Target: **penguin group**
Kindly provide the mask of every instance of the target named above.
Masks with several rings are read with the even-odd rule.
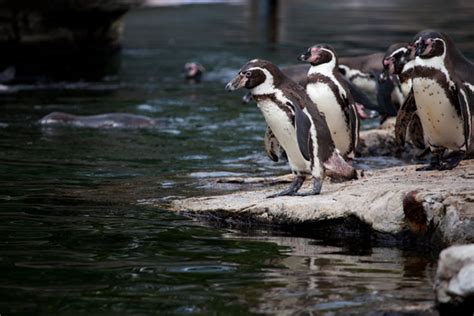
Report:
[[[270,61],[259,59],[251,60],[241,67],[237,75],[225,86],[228,91],[244,88],[250,90],[246,100],[255,100],[266,121],[265,147],[268,157],[277,162],[285,153],[294,179],[288,188],[269,197],[293,195],[319,195],[325,175],[339,181],[355,180],[358,176],[351,162],[356,153],[359,139],[360,120],[364,117],[362,107],[377,110],[382,117],[396,116],[396,143],[402,148],[407,136],[414,145],[431,153],[431,163],[416,170],[448,170],[456,167],[469,151],[471,143],[474,83],[474,65],[458,50],[450,37],[443,33],[431,30],[426,30],[417,34],[411,42],[391,45],[385,54],[374,54],[349,58],[339,58],[333,47],[327,44],[314,44],[296,57],[303,63],[281,69]],[[305,180],[310,175],[314,181],[311,191],[302,194],[298,192]],[[365,95],[365,91],[374,91],[377,99],[377,106]]]

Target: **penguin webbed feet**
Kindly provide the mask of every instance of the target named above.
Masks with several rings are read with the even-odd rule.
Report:
[[[299,196],[308,196],[319,195],[321,191],[322,187],[322,181],[319,179],[314,179],[313,181],[313,185],[312,189],[308,192],[304,193],[299,193],[295,195]]]
[[[465,156],[465,152],[463,151],[457,151],[449,154],[448,157],[441,162],[438,170],[451,170],[459,165],[459,163],[463,160]]]
[[[451,170],[458,166],[460,162],[464,159],[466,155],[464,151],[455,151],[450,153],[443,159],[443,152],[438,152],[432,153],[432,157],[429,165],[415,169],[418,171],[422,171],[439,170],[441,171],[446,170]]]
[[[268,196],[266,197],[269,198],[273,198],[283,196],[292,196],[297,195],[298,190],[300,189],[304,182],[306,177],[302,176],[296,176],[288,188],[278,193]]]
[[[305,177],[301,176],[297,176],[286,190],[266,197],[269,198],[273,198],[283,196],[304,196],[319,195],[321,191],[322,186],[322,182],[321,179],[316,179],[316,177],[313,181],[313,185],[312,189],[308,192],[302,193],[298,193],[298,191],[301,187],[305,179]]]
[[[440,151],[441,150],[435,150],[437,151],[432,151],[432,155],[429,164],[425,166],[417,168],[416,171],[425,171],[440,170],[441,162],[441,158],[444,152],[444,150]]]

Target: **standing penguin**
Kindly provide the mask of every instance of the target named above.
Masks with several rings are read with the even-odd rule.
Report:
[[[412,80],[413,70],[415,63],[415,47],[407,43],[397,43],[390,46],[383,61],[384,71],[383,78],[387,78],[395,76],[398,83],[396,87],[402,96],[402,104],[397,115],[400,119],[397,122],[395,129],[396,141],[400,144],[404,143],[405,136],[408,128],[408,134],[413,144],[420,149],[428,149],[425,145],[422,126],[419,118],[415,110],[415,106],[412,93]],[[413,106],[413,110],[407,111],[407,105]],[[405,101],[408,98],[410,98],[406,104]],[[420,156],[424,156],[423,152]]]
[[[268,125],[287,155],[290,167],[295,177],[289,188],[270,197],[289,195],[296,195],[307,176],[312,175],[313,179],[313,187],[310,194],[319,194],[325,174],[337,179],[355,179],[357,175],[355,170],[345,162],[336,150],[325,120],[314,103],[309,98],[302,87],[284,75],[280,69],[269,61],[255,59],[250,61],[241,68],[237,76],[226,85],[226,89],[230,91],[245,87],[250,90]]]
[[[337,56],[333,48],[326,44],[319,44],[308,48],[307,52],[299,56],[298,59],[311,64],[308,74],[306,86],[306,91],[311,100],[318,105],[318,109],[324,113],[331,135],[336,147],[340,152],[343,157],[353,156],[358,143],[360,123],[355,102],[342,76],[338,70],[338,63]]]
[[[464,57],[454,44],[450,37],[443,33],[431,30],[425,30],[415,36],[414,43],[416,50],[416,55],[412,78],[413,94],[411,105],[403,105],[408,109],[415,109],[421,121],[426,141],[430,148],[433,157],[429,165],[418,169],[421,170],[443,170],[455,168],[465,156],[470,147],[471,127],[471,116],[473,104],[474,70],[474,65]],[[446,157],[442,157],[446,150],[453,151]]]

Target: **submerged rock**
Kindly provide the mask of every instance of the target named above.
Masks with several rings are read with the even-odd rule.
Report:
[[[460,315],[472,315],[474,312],[474,244],[469,245],[453,246],[442,251],[439,259],[435,286],[437,306],[441,314]]]
[[[439,248],[456,243],[474,242],[474,160],[468,160],[462,162],[455,170],[446,171],[416,172],[416,166],[398,167],[369,172],[361,179],[342,183],[325,183],[320,196],[266,198],[271,194],[280,189],[275,186],[256,191],[240,192],[224,195],[172,200],[165,208],[192,216],[230,224],[260,224],[304,227],[306,231],[317,235],[324,232],[322,238],[331,234],[335,237],[358,234],[368,234],[371,239],[389,242],[403,242],[407,241],[428,242]],[[257,179],[242,182],[258,182]],[[268,183],[269,179],[263,179],[263,183]]]
[[[109,113],[97,115],[87,116],[74,115],[61,112],[53,112],[43,117],[39,122],[42,125],[59,125],[76,127],[97,128],[140,128],[156,126],[158,124],[157,120],[144,116],[125,113]]]

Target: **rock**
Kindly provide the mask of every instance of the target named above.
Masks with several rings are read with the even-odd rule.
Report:
[[[107,73],[108,69],[118,67],[118,61],[111,58],[120,46],[122,27],[122,17],[130,9],[140,4],[142,0],[50,0],[46,1],[28,0],[0,0],[0,48],[2,55],[0,62],[0,70],[10,66],[16,66],[17,72],[15,82],[21,82],[39,80],[51,77],[55,79],[81,79],[90,72],[91,79],[99,79]]]
[[[397,147],[395,140],[395,118],[389,118],[384,123],[384,124],[376,128],[360,132],[360,138],[359,145],[357,149],[358,154],[363,157],[372,156],[394,156],[409,160],[416,159],[423,151],[418,149],[408,141],[403,149]]]
[[[314,235],[332,236],[337,238],[346,236],[363,235],[382,243],[415,242],[431,243],[435,247],[442,247],[456,243],[465,243],[474,242],[474,160],[465,160],[455,170],[441,171],[417,172],[415,166],[398,167],[368,172],[359,180],[341,183],[324,183],[322,192],[320,196],[265,198],[281,188],[275,186],[259,190],[237,192],[232,194],[173,200],[163,207],[192,216],[229,224],[248,225],[279,225],[283,227],[299,227]],[[245,182],[258,182],[259,179],[252,179]],[[302,191],[310,188],[303,186]]]
[[[472,315],[474,312],[474,244],[469,245],[453,246],[442,251],[439,258],[435,284],[436,300],[438,309],[442,315],[446,314],[455,315]]]

